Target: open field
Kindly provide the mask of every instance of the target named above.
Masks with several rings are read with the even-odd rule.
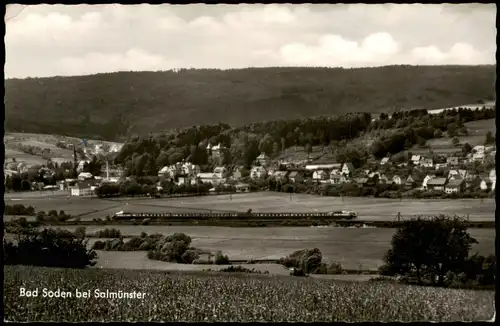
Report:
[[[8,163],[13,161],[14,158],[17,163],[24,163],[29,166],[34,165],[39,165],[46,164],[47,162],[48,161],[40,156],[31,155],[12,148],[9,148],[7,145],[5,148],[5,158],[4,162]]]
[[[427,140],[427,143],[431,148],[420,148],[416,145],[410,150],[414,153],[427,153],[431,150],[436,153],[451,153],[461,151],[461,146],[466,143],[468,143],[472,146],[483,145],[484,143],[486,132],[491,131],[494,135],[496,132],[495,119],[488,119],[484,120],[481,120],[464,123],[469,132],[469,136],[459,136],[460,146],[454,147],[452,143],[453,137],[446,137]]]
[[[39,147],[42,149],[50,149],[50,153],[47,155],[51,157],[52,161],[60,163],[62,162],[73,161],[73,151],[70,149],[65,149],[57,147],[56,144],[60,141],[65,141],[68,143],[79,144],[83,141],[78,138],[49,134],[25,133],[6,133],[4,138],[5,150],[5,161],[10,162],[14,157],[18,163],[23,162],[28,165],[45,164],[47,160],[41,157],[24,153],[18,150],[15,146],[19,144]],[[122,145],[117,143],[87,139],[87,144],[89,148],[93,148],[94,143],[105,143],[111,145],[115,144]]]
[[[4,303],[5,321],[66,321],[70,322],[101,321],[242,321],[290,321],[343,321],[347,322],[366,321],[386,322],[391,321],[479,321],[490,320],[494,312],[494,291],[472,291],[410,286],[380,283],[350,282],[310,278],[299,278],[287,276],[231,275],[188,273],[169,273],[157,271],[141,271],[100,269],[78,270],[28,267],[20,266],[6,266],[4,270]],[[95,289],[105,292],[135,292],[146,293],[143,299],[95,298]],[[58,289],[72,293],[70,298],[42,298],[43,288],[54,291]],[[19,297],[19,287],[33,290],[38,287],[40,295],[36,297]],[[91,292],[89,299],[76,298],[76,289]]]
[[[72,197],[57,195],[53,197],[36,197],[35,193],[31,193],[27,196],[17,193],[9,193],[5,198],[5,205],[21,204],[33,206],[37,211],[41,210],[48,211],[52,209],[62,210],[74,216],[81,215],[83,220],[90,220],[97,217],[102,218],[120,211],[137,212],[188,212],[193,211],[210,212],[244,212],[251,208],[254,212],[326,212],[340,210],[355,210],[361,220],[394,220],[398,212],[403,216],[444,214],[465,216],[469,214],[470,220],[493,220],[495,215],[495,199],[429,200],[413,200],[407,199],[399,200],[380,198],[356,197],[328,197],[300,194],[293,194],[290,199],[290,194],[269,192],[234,194],[231,201],[229,195],[155,199],[143,198],[122,198],[108,199]]]
[[[167,235],[178,233],[184,233],[192,237],[192,246],[214,252],[219,250],[228,255],[230,260],[266,260],[277,259],[289,255],[294,251],[309,248],[320,248],[325,262],[339,262],[347,269],[376,270],[382,263],[382,257],[390,247],[390,242],[396,229],[376,228],[336,228],[290,227],[240,228],[184,226],[112,226],[88,226],[85,231],[89,234],[105,228],[118,228],[123,235],[132,235],[139,236],[142,231],[149,234],[160,233]],[[137,268],[144,265],[144,260],[147,260],[146,252],[105,253],[105,260],[100,259],[99,263],[108,268]],[[495,253],[495,229],[469,229],[470,234],[480,242],[472,247],[472,252],[478,252],[484,255]],[[77,226],[65,226],[60,228],[74,231]],[[89,246],[99,239],[92,237],[89,241]]]

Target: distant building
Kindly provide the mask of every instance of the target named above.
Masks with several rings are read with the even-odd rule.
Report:
[[[82,181],[85,180],[92,179],[93,177],[93,175],[91,173],[87,172],[82,172],[78,174],[78,180]]]
[[[238,184],[234,187],[236,188],[236,192],[240,193],[243,192],[249,192],[250,190],[250,186],[247,184],[246,184],[240,183],[242,184]]]
[[[85,181],[81,181],[77,182],[75,186],[71,187],[71,196],[88,196],[93,194],[93,189],[91,188],[95,185],[94,184],[87,180]]]
[[[387,165],[385,164],[389,163],[389,159],[390,159],[389,157],[385,157],[381,160],[380,165]]]
[[[398,175],[394,175],[392,179],[392,182],[397,185],[401,185],[402,183],[401,177]]]
[[[431,168],[433,167],[434,163],[432,158],[421,158],[420,162],[420,166]]]
[[[342,168],[342,164],[336,163],[332,163],[330,164],[316,164],[306,165],[305,168],[307,170],[315,171],[316,170],[335,170],[335,169],[339,170]]]
[[[257,162],[259,162],[259,164],[263,166],[267,166],[270,162],[270,158],[265,153],[261,153],[256,159]]]
[[[288,171],[276,171],[273,176],[276,181],[284,181],[286,178],[287,173],[288,175]]]
[[[446,178],[433,178],[427,182],[427,189],[430,191],[443,191],[445,190],[445,186],[447,182]]]
[[[267,172],[265,168],[261,166],[253,166],[250,172],[250,177],[253,179],[259,179],[264,178],[267,176]]]
[[[460,193],[464,191],[465,189],[465,180],[463,179],[458,179],[454,180],[449,180],[445,187],[445,192],[449,194],[452,193]]]
[[[427,190],[427,184],[429,180],[436,178],[436,175],[432,174],[428,174],[430,175],[425,175],[427,176],[423,179],[422,183],[422,187],[420,187],[424,190]]]
[[[313,172],[313,174],[312,178],[315,180],[324,180],[328,179],[328,174],[323,170],[317,170]]]
[[[419,155],[413,155],[411,158],[412,163],[415,165],[419,165],[421,158],[421,156]]]

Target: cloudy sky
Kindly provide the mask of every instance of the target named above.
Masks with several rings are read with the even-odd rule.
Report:
[[[495,4],[433,5],[325,5],[197,5],[136,5],[132,6],[114,5],[80,5],[76,6],[54,5],[12,5],[7,9],[5,42],[6,50],[5,78],[14,78],[79,75],[118,71],[143,70],[153,71],[180,68],[231,68],[275,66],[309,66],[356,67],[398,64],[494,64],[496,48]]]

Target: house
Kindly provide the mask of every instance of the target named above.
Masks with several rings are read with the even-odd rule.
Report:
[[[232,179],[237,180],[241,179],[242,177],[242,168],[240,167],[235,167],[232,172]]]
[[[201,172],[200,169],[200,167],[191,163],[187,162],[182,165],[182,169],[184,174],[193,176],[197,175],[197,173]]]
[[[489,174],[488,180],[489,179],[491,183],[491,190],[493,190],[494,191],[496,187],[496,170],[494,169],[492,169]]]
[[[420,166],[431,168],[433,167],[434,163],[432,158],[424,158],[422,157],[419,163]]]
[[[411,189],[417,187],[417,185],[421,183],[422,179],[417,175],[409,175],[405,182],[405,186],[406,188]]]
[[[330,163],[332,164],[325,164],[307,165],[306,164],[305,169],[313,171],[318,170],[333,170],[338,169],[339,171],[342,167],[342,164],[334,163]]]
[[[198,181],[199,181],[206,184],[210,183],[211,184],[214,186],[219,184],[223,182],[223,179],[218,175],[214,173],[198,173],[196,177]]]
[[[217,166],[219,167],[215,167],[213,173],[217,175],[221,178],[223,177],[223,176],[227,171],[226,167],[222,166]]]
[[[89,196],[93,194],[94,192],[91,186],[95,186],[90,181],[86,180],[85,181],[81,181],[77,182],[75,186],[71,187],[71,196]]]
[[[242,184],[238,184],[234,187],[236,188],[236,192],[240,193],[243,192],[249,192],[250,190],[250,186],[247,184],[246,184],[240,183]]]
[[[427,190],[427,184],[429,180],[436,178],[436,175],[432,174],[429,174],[425,176],[422,182],[422,186],[421,189],[426,190]]]
[[[210,144],[207,146],[207,150],[210,152],[213,157],[220,157],[223,152],[225,148],[224,146],[219,143],[220,144],[211,147]]]
[[[392,179],[392,183],[393,183],[397,185],[401,185],[402,183],[401,177],[397,175],[394,175]]]
[[[485,157],[485,156],[484,152],[477,152],[473,154],[472,160],[477,161],[484,161]]]
[[[328,179],[328,174],[323,170],[316,170],[318,171],[314,171],[313,174],[312,178],[315,180],[324,180]]]
[[[342,184],[341,179],[342,181],[342,176],[340,175],[330,175],[330,180],[331,184],[335,185],[339,185]]]
[[[387,165],[385,164],[389,163],[389,159],[390,159],[389,157],[385,157],[381,160],[380,165]]]
[[[460,169],[462,170],[450,170],[448,173],[448,178],[449,180],[456,179],[465,179],[467,175],[467,170],[466,170]]]
[[[450,156],[452,157],[447,157],[446,162],[448,165],[452,165],[452,166],[460,164],[459,163],[459,158],[456,156]]]
[[[485,146],[483,145],[476,145],[478,146],[474,146],[472,150],[473,153],[484,153],[485,151]]]
[[[261,153],[255,160],[261,164],[259,165],[266,166],[269,164],[270,160],[269,155],[268,157],[265,153]]]
[[[304,177],[302,173],[298,171],[291,171],[288,177],[290,181],[290,182],[295,183],[301,183],[304,181]]]
[[[435,169],[437,170],[441,169],[446,168],[448,167],[448,163],[439,163],[435,164]]]
[[[265,168],[261,166],[253,166],[250,172],[250,177],[253,179],[259,179],[264,178],[267,176],[267,172]]]
[[[419,155],[413,155],[411,158],[412,163],[415,165],[419,165],[420,159],[421,161],[421,156]]]
[[[428,180],[427,185],[427,189],[430,191],[443,191],[445,190],[445,186],[447,182],[447,179],[445,178],[434,178],[430,180]]]
[[[465,180],[463,179],[458,179],[454,180],[449,180],[445,187],[445,192],[449,194],[452,193],[460,193],[464,191],[465,189]]]
[[[288,171],[276,171],[273,175],[274,179],[277,181],[284,181],[286,178],[286,174],[287,176]]]
[[[90,160],[82,160],[78,163],[77,168],[77,172],[82,172],[84,168],[85,164],[87,164],[91,162]]]
[[[480,183],[480,184],[479,188],[484,191],[487,191],[492,190],[493,186],[492,181],[488,178],[483,178]]]
[[[342,174],[347,175],[352,175],[355,171],[355,169],[352,163],[348,162],[349,163],[344,163],[342,167]]]
[[[78,175],[77,179],[81,181],[91,179],[93,178],[93,175],[91,173],[87,172],[82,172]]]

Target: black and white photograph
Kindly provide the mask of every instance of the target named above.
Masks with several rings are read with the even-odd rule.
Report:
[[[289,3],[233,4],[59,4],[5,4],[4,124],[3,301],[5,322],[494,322],[496,269],[495,239],[496,131],[496,4],[481,3],[411,4],[293,4]]]

